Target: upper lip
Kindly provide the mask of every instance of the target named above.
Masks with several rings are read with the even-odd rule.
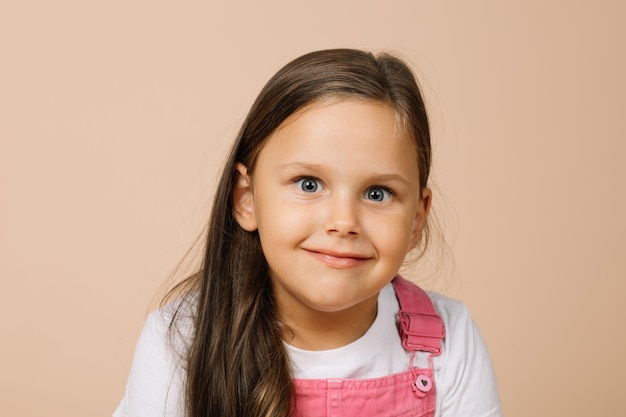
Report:
[[[338,251],[326,249],[304,249],[310,252],[313,252],[325,255],[327,255],[339,258],[367,259],[371,258],[371,256],[353,252],[348,252]]]

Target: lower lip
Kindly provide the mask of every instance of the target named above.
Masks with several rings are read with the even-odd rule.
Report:
[[[319,252],[307,251],[311,256],[333,268],[344,269],[352,268],[360,266],[367,262],[370,259],[366,258],[340,257]]]

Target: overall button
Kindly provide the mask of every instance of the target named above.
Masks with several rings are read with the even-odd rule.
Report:
[[[414,384],[416,388],[420,391],[425,393],[431,390],[432,388],[432,382],[430,378],[428,376],[424,375],[418,375],[416,379]]]

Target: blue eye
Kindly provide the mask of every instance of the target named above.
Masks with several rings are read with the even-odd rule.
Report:
[[[368,189],[365,193],[365,197],[369,200],[375,201],[377,202],[381,202],[385,201],[391,197],[391,193],[387,190],[383,188],[379,187],[375,187]]]
[[[307,193],[313,193],[318,191],[321,187],[320,182],[317,180],[313,178],[309,177],[303,177],[305,178],[301,178],[296,181],[297,186],[303,191]]]

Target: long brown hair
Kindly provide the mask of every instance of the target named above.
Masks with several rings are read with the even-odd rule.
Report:
[[[252,174],[257,155],[272,132],[289,116],[305,106],[326,98],[350,98],[383,102],[393,107],[402,125],[414,139],[417,150],[421,191],[427,184],[431,160],[431,150],[428,121],[423,100],[415,77],[403,61],[388,54],[375,55],[358,50],[337,49],[313,52],[296,59],[277,72],[262,89],[243,124],[223,170],[214,201],[208,231],[204,260],[200,272],[184,281],[176,290],[185,292],[169,330],[175,329],[185,307],[192,311],[193,329],[183,356],[186,374],[185,397],[186,414],[190,417],[268,416],[285,417],[291,415],[293,399],[289,361],[282,342],[268,270],[257,233],[244,231],[237,223],[233,214],[232,191],[237,177],[235,166],[240,161]],[[425,244],[428,236],[423,236],[421,244]]]

